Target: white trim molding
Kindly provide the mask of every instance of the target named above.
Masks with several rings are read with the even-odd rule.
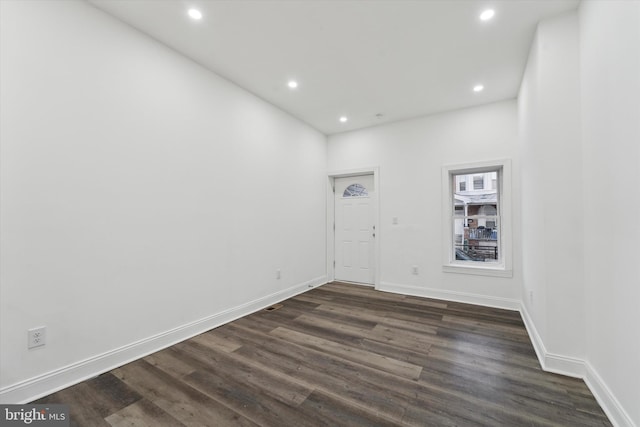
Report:
[[[101,374],[222,325],[265,308],[271,305],[305,292],[310,289],[327,283],[326,275],[316,278],[223,311],[124,346],[92,357],[0,389],[0,403],[23,404],[34,400]]]
[[[498,277],[505,277],[509,278],[513,277],[513,271],[502,268],[496,267],[490,267],[470,265],[462,265],[450,264],[448,265],[443,265],[443,272],[452,273],[487,276]]]
[[[585,363],[586,373],[584,380],[587,385],[607,416],[614,426],[619,427],[637,427],[631,418],[597,372],[588,361]]]
[[[520,312],[527,331],[530,337],[541,367],[544,371],[551,372],[567,376],[583,379],[590,390],[613,425],[617,427],[637,427],[609,388],[590,363],[582,359],[560,355],[548,352],[541,337],[538,332],[533,321],[528,312],[525,303],[520,304]]]
[[[510,159],[497,159],[495,160],[443,166],[441,174],[442,186],[441,200],[443,237],[442,248],[443,272],[502,277],[513,277],[512,266],[512,220],[511,216],[512,194],[512,176]],[[499,247],[499,262],[487,264],[469,261],[458,261],[454,255],[454,225],[453,216],[455,175],[492,172],[498,172],[498,201],[499,231],[498,235]]]
[[[564,356],[548,352],[541,337],[538,332],[533,321],[528,312],[525,305],[521,304],[519,310],[537,356],[543,370],[567,376],[578,378],[583,378],[585,373],[585,363],[582,359]]]
[[[381,291],[429,298],[464,303],[496,308],[518,311],[521,303],[518,300],[470,293],[439,289],[398,284],[386,282],[382,282],[376,289]]]
[[[326,216],[327,220],[326,229],[326,250],[327,280],[331,281],[335,279],[335,270],[334,266],[335,256],[335,243],[334,239],[335,235],[334,225],[335,221],[335,205],[334,182],[335,178],[349,177],[363,175],[373,175],[374,182],[375,196],[373,201],[374,205],[374,219],[375,229],[377,230],[374,242],[374,287],[378,287],[380,282],[381,272],[381,235],[379,223],[380,203],[381,198],[380,181],[380,174],[378,165],[369,167],[328,172],[327,177],[327,185]]]

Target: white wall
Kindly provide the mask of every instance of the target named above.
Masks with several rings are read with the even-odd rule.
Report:
[[[0,384],[4,401],[24,400],[44,390],[119,362],[261,305],[322,282],[325,275],[325,237],[326,138],[314,130],[82,1],[1,1],[1,44],[1,253]],[[43,325],[48,326],[47,346],[27,351],[27,329]],[[53,379],[41,376],[70,366]],[[282,279],[275,280],[275,269],[282,269]],[[45,385],[32,387],[34,377]]]
[[[522,199],[522,219],[523,301],[549,353],[584,359],[584,327],[583,260],[582,169],[580,152],[578,26],[577,13],[571,13],[540,22],[532,45],[519,96],[519,117]]]
[[[640,426],[640,228],[638,217],[640,206],[640,2],[618,1],[589,1],[581,3],[580,12],[581,99],[584,178],[585,273],[587,360],[594,371],[608,387],[620,406],[626,410],[627,416],[619,415],[618,425],[627,425],[625,419],[632,419],[636,426]]]
[[[640,2],[588,1],[581,3],[579,12],[550,19],[539,23],[519,95],[519,115],[522,199],[523,304],[533,332],[533,339],[546,369],[583,377],[615,425],[624,426],[640,425],[640,334],[636,328],[640,323],[640,271],[638,266],[640,230],[633,216],[640,209],[638,184],[640,172]]]
[[[328,147],[328,168],[330,172],[379,166],[380,225],[378,236],[381,242],[380,267],[380,288],[436,297],[459,299],[485,304],[512,307],[520,298],[521,288],[519,278],[520,260],[516,252],[513,268],[516,272],[513,278],[495,278],[443,272],[442,246],[441,169],[445,165],[509,158],[516,162],[517,118],[515,100],[493,104],[330,136]],[[513,209],[514,225],[514,242],[518,240],[519,199],[516,193]],[[410,268],[414,265],[418,265],[420,274],[413,275]],[[398,217],[398,225],[392,225],[392,217]]]

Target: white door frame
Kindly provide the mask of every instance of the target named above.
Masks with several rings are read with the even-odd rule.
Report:
[[[334,182],[335,178],[339,178],[363,175],[373,175],[375,193],[372,202],[374,213],[375,236],[374,243],[374,285],[375,289],[379,289],[380,283],[381,271],[380,244],[381,236],[379,224],[380,200],[379,171],[379,167],[373,167],[336,171],[328,173],[327,190],[326,196],[327,200],[327,227],[326,231],[327,241],[326,269],[328,282],[335,280],[335,270],[334,266],[335,258],[335,232],[334,228],[335,220],[335,205]]]

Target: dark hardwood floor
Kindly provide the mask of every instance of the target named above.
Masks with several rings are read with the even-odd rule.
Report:
[[[517,312],[380,292],[356,285],[331,283],[285,301],[282,307],[273,311],[260,311],[87,381],[41,399],[36,403],[64,403],[70,405],[72,426],[382,426],[402,425],[425,426],[604,426],[611,425],[583,381],[542,371],[520,316]]]

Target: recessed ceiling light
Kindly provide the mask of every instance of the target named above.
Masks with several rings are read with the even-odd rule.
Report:
[[[339,119],[340,122],[343,123],[347,122],[348,120],[349,119],[345,116],[341,116]]]
[[[480,84],[479,84],[475,86],[474,85],[473,90],[475,92],[480,92],[484,90],[484,86]]]
[[[493,18],[495,14],[495,11],[492,9],[487,9],[482,12],[479,17],[481,21],[487,21]]]
[[[191,18],[195,20],[199,20],[202,19],[202,13],[198,10],[193,8],[188,10],[188,14]]]
[[[298,83],[296,81],[292,80],[290,80],[287,85],[288,85],[289,88],[294,89],[298,87]]]

